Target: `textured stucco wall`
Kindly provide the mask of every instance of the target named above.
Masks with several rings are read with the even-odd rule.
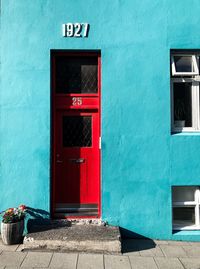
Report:
[[[200,172],[199,157],[200,139],[199,134],[192,135],[170,135],[170,48],[200,48],[199,22],[200,6],[199,0],[126,0],[100,1],[67,0],[1,0],[1,43],[0,136],[0,210],[21,203],[48,211],[50,207],[50,49],[100,49],[102,54],[102,219],[144,236],[163,239],[175,238],[172,233],[171,217],[171,185],[200,185]],[[66,22],[89,22],[91,26],[88,38],[63,38],[61,34],[61,25]],[[193,233],[181,233],[177,238],[199,240],[200,235]]]

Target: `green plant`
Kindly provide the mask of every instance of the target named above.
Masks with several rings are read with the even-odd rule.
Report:
[[[2,218],[2,222],[5,223],[15,223],[19,221],[24,219],[25,215],[26,207],[25,205],[20,205],[19,207],[15,208],[10,208],[2,212],[1,211]]]

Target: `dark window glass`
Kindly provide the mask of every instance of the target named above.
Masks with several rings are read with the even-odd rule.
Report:
[[[56,76],[55,80],[56,90],[57,93],[97,93],[98,89],[98,61],[97,57],[89,57],[61,56],[56,56],[55,60],[56,62],[55,71],[56,69]]]
[[[192,83],[174,83],[174,126],[177,127],[192,127]]]
[[[66,147],[91,147],[92,143],[92,136],[91,138],[92,133],[91,128],[92,130],[92,120],[91,116],[64,116],[63,119],[63,146]]]
[[[194,69],[192,60],[192,56],[174,56],[174,59],[176,68],[176,72],[194,72]]]
[[[179,202],[192,201],[192,203],[195,199],[195,192],[197,188],[197,187],[180,186],[178,187],[173,187],[173,202]]]
[[[191,206],[192,207],[177,207],[173,208],[173,224],[176,225],[185,226],[194,225],[195,223],[195,208]]]

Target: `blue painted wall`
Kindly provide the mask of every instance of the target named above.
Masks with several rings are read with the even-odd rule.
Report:
[[[23,203],[35,208],[39,208],[49,212],[50,208],[50,49],[100,49],[102,54],[102,218],[110,223],[151,238],[170,239],[200,240],[200,234],[194,233],[172,235],[171,185],[200,185],[200,139],[199,135],[170,135],[170,63],[169,54],[171,48],[200,48],[199,26],[200,22],[200,0],[124,0],[102,1],[92,0],[87,1],[79,0],[1,0],[1,43],[0,112],[0,210]],[[61,24],[69,22],[89,22],[91,26],[88,38],[63,38],[61,32]]]

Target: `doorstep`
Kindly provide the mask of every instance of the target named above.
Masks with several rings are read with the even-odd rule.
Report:
[[[119,227],[106,225],[105,223],[100,221],[84,220],[76,221],[56,220],[52,220],[51,222],[45,225],[41,225],[33,226],[31,232],[26,235],[24,239],[24,250],[47,251],[72,252],[114,253],[118,254],[121,253],[121,239],[120,234]]]

